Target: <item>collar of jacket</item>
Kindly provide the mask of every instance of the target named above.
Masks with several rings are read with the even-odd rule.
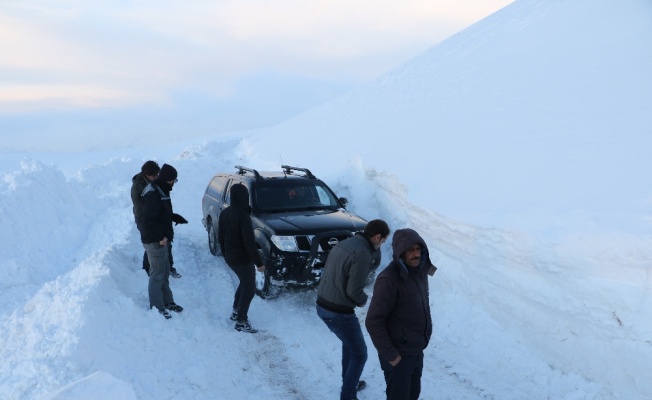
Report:
[[[366,243],[369,245],[369,249],[372,254],[375,250],[375,249],[372,242],[371,243],[371,239],[362,233],[360,232],[355,235],[356,236],[360,236],[364,238]]]
[[[252,207],[248,205],[234,204],[229,205],[235,208],[239,208],[244,210],[249,214],[253,213],[252,212]]]
[[[150,182],[143,190],[141,194],[141,198],[142,197],[146,196],[149,192],[153,192],[155,191],[159,193],[161,200],[170,200],[169,191],[167,194],[157,185],[153,182]]]
[[[172,187],[169,183],[164,181],[158,178],[152,182],[154,184],[161,189],[165,195],[169,195],[172,189]]]

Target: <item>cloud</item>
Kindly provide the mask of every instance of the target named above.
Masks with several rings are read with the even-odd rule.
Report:
[[[275,71],[284,75],[296,75],[298,79],[367,81],[429,47],[489,12],[487,8],[497,9],[510,2],[506,0],[427,1],[423,0],[390,1],[386,0],[334,1],[317,1],[283,0],[272,2],[258,0],[198,1],[146,0],[137,2],[117,1],[86,2],[74,0],[24,1],[4,1],[0,7],[0,54],[11,55],[0,58],[0,70],[4,94],[0,98],[0,112],[116,106],[135,104],[169,104],[172,91],[199,90],[224,99],[234,95],[235,83],[244,75],[254,75],[263,71]],[[469,10],[477,10],[477,14],[469,14]]]
[[[165,105],[148,105],[132,104],[127,106],[97,107],[81,107],[44,111],[38,113],[0,114],[0,152],[35,152],[92,151],[133,146],[146,146],[153,142],[186,140],[192,137],[206,136],[229,132],[262,128],[277,124],[308,108],[316,106],[351,89],[352,83],[312,79],[280,74],[273,71],[264,71],[254,75],[242,77],[234,83],[233,97],[221,98],[199,90],[171,91]],[[91,100],[109,102],[104,98]]]

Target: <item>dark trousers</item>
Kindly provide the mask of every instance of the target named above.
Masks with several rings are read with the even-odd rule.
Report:
[[[345,314],[333,312],[318,305],[316,307],[318,315],[326,325],[338,338],[342,343],[342,385],[340,395],[340,399],[356,399],[356,389],[367,359],[367,349],[358,318],[355,314]]]
[[[387,400],[418,400],[421,390],[421,379],[423,367],[423,352],[417,355],[401,355],[401,361],[394,367],[387,361],[380,357],[380,362],[384,375],[386,383],[386,390]]]
[[[143,257],[143,267],[142,267],[146,272],[149,275],[150,266],[149,261],[146,250]],[[172,244],[170,241],[168,244],[168,257],[169,261],[170,269],[173,270],[173,263],[172,248]]]
[[[248,310],[255,294],[255,267],[253,263],[246,263],[248,264],[236,265],[228,265],[235,272],[239,279],[239,284],[234,297],[233,308],[238,310],[238,322],[244,322],[248,320]]]

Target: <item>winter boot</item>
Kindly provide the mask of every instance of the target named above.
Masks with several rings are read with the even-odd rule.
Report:
[[[240,321],[236,322],[235,327],[236,330],[241,332],[254,333],[258,332],[258,330],[253,328],[248,320],[241,322]]]
[[[236,308],[234,308],[230,317],[230,320],[235,321],[237,321],[238,317],[238,309]]]
[[[182,276],[178,273],[176,269],[171,267],[170,270],[170,275],[175,278],[181,278]]]
[[[183,311],[183,307],[180,306],[173,302],[170,303],[166,304],[165,305],[165,309],[168,310],[174,311],[178,313],[182,312]]]

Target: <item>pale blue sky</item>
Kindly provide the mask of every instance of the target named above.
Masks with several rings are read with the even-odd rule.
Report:
[[[408,0],[312,1],[286,0],[271,2],[256,0],[193,1],[151,0],[135,2],[120,1],[40,0],[5,0],[0,5],[0,150],[61,150],[61,139],[79,134],[98,135],[98,149],[140,143],[147,137],[195,136],[270,126],[367,82],[508,4],[511,0]]]

